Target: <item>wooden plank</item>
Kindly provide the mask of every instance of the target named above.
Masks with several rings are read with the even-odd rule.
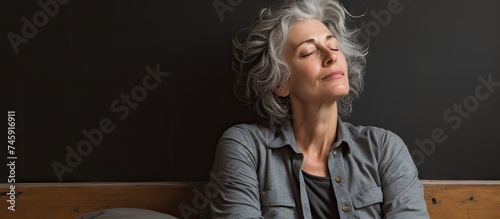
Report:
[[[452,219],[471,218],[496,219],[500,218],[500,181],[438,181],[422,180],[424,187],[424,195],[427,205],[428,211],[432,218],[454,218]]]
[[[16,198],[16,211],[13,212],[7,209],[10,204],[6,200],[9,198],[4,194],[8,192],[8,185],[4,184],[0,184],[0,219],[8,218],[53,219],[75,218],[81,214],[110,208],[119,208],[127,207],[148,209],[171,214],[175,216],[180,217],[179,205],[183,203],[187,206],[197,209],[193,205],[193,199],[195,196],[195,190],[203,192],[203,183],[199,182],[162,182],[158,183],[54,183],[16,184],[16,191],[18,194]]]
[[[204,182],[155,182],[153,183],[50,183],[16,184],[16,212],[7,211],[8,204],[6,194],[9,190],[7,184],[0,184],[0,218],[17,219],[15,218],[54,219],[74,218],[84,213],[111,208],[128,207],[148,209],[168,213],[181,218],[180,205],[184,206],[186,210],[197,210],[200,203],[200,194],[204,194]],[[425,198],[431,218],[451,218],[455,219],[466,218],[500,218],[500,181],[436,181],[422,180],[425,188]]]

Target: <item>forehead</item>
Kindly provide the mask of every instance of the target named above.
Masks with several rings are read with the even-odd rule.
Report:
[[[297,45],[305,40],[311,39],[322,38],[327,35],[333,35],[331,31],[320,21],[316,19],[310,19],[306,20],[301,20],[294,23],[291,27],[288,33],[286,42],[288,44]]]

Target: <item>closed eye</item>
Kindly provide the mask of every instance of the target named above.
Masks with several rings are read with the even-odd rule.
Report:
[[[311,55],[317,51],[313,51],[313,52],[308,53],[301,56],[303,58],[307,57]]]

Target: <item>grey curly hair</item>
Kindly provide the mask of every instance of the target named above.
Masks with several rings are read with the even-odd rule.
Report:
[[[297,21],[309,19],[316,19],[320,21],[336,36],[341,50],[345,55],[348,65],[348,76],[350,88],[349,94],[338,100],[338,112],[341,117],[348,117],[352,110],[353,99],[358,98],[363,89],[363,78],[365,69],[367,50],[356,42],[356,37],[359,30],[355,29],[349,29],[346,25],[346,20],[354,17],[336,0],[286,0],[276,8],[266,8],[261,10],[260,15],[249,28],[241,30],[233,40],[234,52],[234,57],[232,65],[234,71],[238,74],[234,88],[236,97],[245,104],[255,109],[261,117],[268,120],[271,127],[277,127],[284,123],[290,116],[290,108],[289,97],[281,97],[274,94],[274,89],[286,83],[290,76],[290,72],[287,65],[282,56],[282,52],[287,35],[291,26]]]

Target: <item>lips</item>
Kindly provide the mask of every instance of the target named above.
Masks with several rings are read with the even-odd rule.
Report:
[[[329,80],[339,78],[344,76],[344,72],[339,70],[340,71],[334,71],[327,74],[320,79],[322,80]]]

